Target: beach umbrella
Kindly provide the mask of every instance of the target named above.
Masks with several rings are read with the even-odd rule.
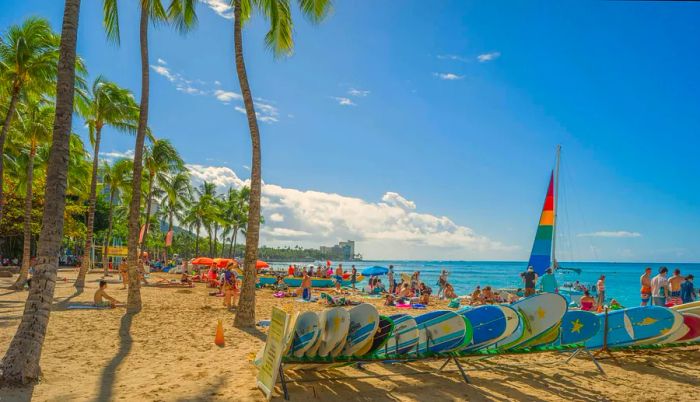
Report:
[[[192,264],[197,265],[211,265],[215,262],[210,258],[206,257],[197,257],[199,258],[195,258],[192,262]]]
[[[388,273],[388,268],[380,266],[372,266],[364,269],[363,268],[362,275],[365,276],[369,276],[384,275]]]
[[[222,268],[226,267],[229,263],[234,261],[234,260],[226,258],[214,258],[212,261],[212,263],[216,265],[218,268]]]
[[[269,268],[269,264],[261,260],[257,260],[256,264],[256,268],[258,269],[265,268]]]

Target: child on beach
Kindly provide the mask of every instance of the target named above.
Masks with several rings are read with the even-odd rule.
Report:
[[[94,305],[100,307],[108,307],[115,308],[120,302],[114,298],[108,295],[105,290],[107,286],[107,282],[102,279],[99,283],[99,287],[96,291],[94,295]]]

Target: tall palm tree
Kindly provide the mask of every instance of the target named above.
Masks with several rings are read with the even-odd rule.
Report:
[[[245,186],[238,190],[230,188],[228,193],[224,202],[224,215],[225,221],[224,236],[228,236],[230,241],[228,254],[229,258],[235,257],[235,249],[237,240],[237,236],[243,224],[247,222],[248,206],[248,201],[250,193],[249,187]]]
[[[21,25],[12,25],[0,40],[0,82],[9,84],[9,103],[2,121],[2,128],[0,132],[0,155],[4,154],[4,145],[17,104],[22,94],[28,87],[39,93],[52,92],[56,77],[60,38],[52,31],[48,21],[40,18],[29,18]],[[0,158],[0,220],[1,222],[4,202],[3,189],[3,158]]]
[[[129,286],[127,302],[127,311],[132,312],[141,311],[140,283],[137,275],[139,236],[140,229],[139,220],[141,205],[141,193],[140,195],[144,143],[148,126],[149,88],[148,23],[170,22],[181,32],[185,32],[194,26],[197,21],[195,10],[196,0],[172,0],[167,11],[160,0],[139,0],[140,16],[139,29],[141,60],[141,96],[139,108],[139,118],[134,151],[134,166],[132,188],[132,196],[129,211],[128,227],[129,231],[128,242]],[[104,23],[109,39],[119,42],[119,24],[117,0],[104,0]]]
[[[93,146],[93,154],[92,169],[88,208],[84,254],[75,284],[76,289],[84,287],[86,273],[91,265],[91,253],[93,238],[95,206],[96,202],[100,144],[103,126],[107,125],[121,131],[130,132],[135,131],[138,117],[138,108],[131,92],[106,79],[102,76],[98,76],[93,83],[90,94],[86,102],[80,105],[79,109],[88,126],[90,139]]]
[[[40,374],[39,362],[46,332],[55,288],[59,252],[63,235],[66,182],[76,76],[76,50],[80,0],[65,0],[57,73],[56,94],[56,106],[51,149],[47,169],[44,210],[42,220],[42,227],[37,252],[35,271],[21,321],[15,334],[0,365],[0,383],[26,383],[36,381]]]
[[[146,149],[144,153],[144,167],[146,170],[148,187],[146,199],[146,224],[141,242],[141,245],[145,244],[149,230],[151,214],[151,209],[156,183],[160,188],[167,187],[170,174],[176,174],[184,170],[184,162],[181,158],[177,150],[168,139],[156,139],[151,146]]]
[[[38,147],[47,142],[51,138],[54,109],[53,105],[34,99],[30,99],[20,107],[18,122],[13,131],[17,133],[28,146],[26,157],[24,225],[23,232],[24,239],[22,259],[22,263],[18,278],[12,287],[17,290],[23,288],[28,276],[31,257],[31,220],[33,189],[33,177]]]
[[[195,194],[197,195],[197,199],[191,203],[183,222],[191,228],[194,227],[196,230],[195,255],[199,256],[199,243],[201,228],[202,226],[206,227],[209,233],[209,227],[213,213],[214,215],[213,204],[213,200],[215,196],[215,184],[204,181],[199,188],[195,189]]]
[[[190,182],[190,177],[188,172],[184,171],[176,174],[166,180],[162,184],[163,196],[160,201],[161,210],[162,216],[168,220],[168,233],[172,232],[174,225],[174,219],[183,220],[186,209],[191,199],[192,193]],[[170,246],[166,243],[166,250]]]
[[[111,166],[106,163],[103,165],[102,172],[103,182],[109,189],[108,228],[103,243],[102,262],[105,275],[108,273],[107,248],[111,241],[113,226],[114,204],[130,183],[130,174],[133,170],[133,161],[129,159],[121,159],[116,161]]]
[[[259,240],[261,183],[261,160],[260,137],[253,99],[248,80],[243,54],[242,24],[250,19],[254,7],[270,22],[270,29],[265,37],[265,43],[275,56],[290,54],[293,48],[292,26],[293,26],[289,0],[233,0],[234,10],[234,42],[236,71],[247,116],[252,146],[251,187],[246,238],[244,277],[238,310],[234,322],[236,327],[255,327],[255,292],[257,252]],[[331,0],[298,0],[299,7],[303,15],[313,22],[319,22],[330,12]]]

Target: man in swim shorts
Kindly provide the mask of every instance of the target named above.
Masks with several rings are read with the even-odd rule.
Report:
[[[307,275],[309,274],[304,274],[302,280],[301,284],[302,292],[302,298],[305,300],[310,300],[311,298],[311,278]]]
[[[670,298],[669,302],[675,305],[682,304],[681,291],[681,284],[684,282],[685,278],[680,275],[681,273],[677,267],[674,271],[674,274],[668,281],[670,289]]]
[[[669,286],[667,276],[668,269],[665,267],[661,267],[659,270],[659,274],[654,277],[651,282],[652,296],[652,304],[658,306],[665,306],[666,302],[666,297],[669,291]]]
[[[652,270],[651,267],[647,267],[644,274],[640,278],[640,285],[641,287],[640,292],[641,302],[641,306],[646,306],[651,298],[651,274]]]
[[[99,283],[99,289],[95,292],[94,297],[94,305],[100,307],[109,307],[114,308],[119,302],[114,298],[108,295],[105,291],[107,286],[107,282],[102,279]]]

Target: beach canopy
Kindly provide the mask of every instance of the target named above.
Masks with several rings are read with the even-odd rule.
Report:
[[[206,257],[196,257],[192,262],[192,264],[197,265],[211,265],[214,263],[213,259]]]
[[[212,260],[212,264],[214,264],[219,268],[223,268],[227,266],[230,263],[234,261],[233,259],[223,258],[215,258]]]
[[[257,260],[256,264],[256,268],[258,269],[265,268],[269,268],[269,264],[261,260]]]
[[[362,275],[365,276],[369,276],[384,275],[388,273],[388,268],[380,266],[372,266],[364,269],[363,268]]]

